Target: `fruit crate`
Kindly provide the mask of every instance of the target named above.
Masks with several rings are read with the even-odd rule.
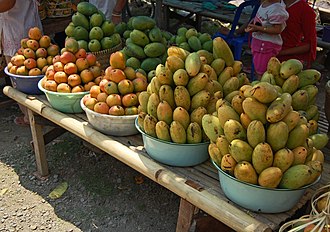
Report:
[[[67,17],[71,15],[72,13],[72,4],[71,0],[49,0],[46,2],[47,16],[47,17],[52,18]]]

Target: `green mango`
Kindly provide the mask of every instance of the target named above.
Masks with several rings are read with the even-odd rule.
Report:
[[[190,123],[190,117],[188,112],[185,108],[181,107],[177,107],[173,112],[173,120],[180,123],[180,124],[184,127],[185,131]]]
[[[169,126],[166,122],[162,121],[159,121],[156,123],[155,130],[157,138],[165,141],[171,142],[170,132],[169,130]]]
[[[160,101],[157,107],[157,118],[159,121],[163,121],[167,123],[166,124],[170,125],[173,120],[173,111],[170,105],[165,101]]]
[[[286,123],[282,121],[278,121],[280,122],[270,124],[267,129],[267,134],[266,139],[267,143],[269,143],[274,151],[277,151],[285,147],[287,143],[289,135],[289,131],[288,127]]]
[[[191,100],[190,95],[187,89],[183,86],[177,86],[174,90],[174,100],[177,107],[180,106],[189,111],[189,110],[191,106]]]
[[[171,107],[173,111],[176,107],[174,97],[174,92],[171,86],[167,85],[161,85],[160,90],[159,88],[159,93],[158,93],[160,101],[166,101]]]
[[[250,145],[254,148],[260,143],[264,143],[266,139],[266,132],[264,126],[262,122],[258,120],[254,120],[248,125],[247,130],[247,140]]]
[[[173,142],[176,143],[182,144],[186,143],[186,131],[184,127],[178,122],[173,120],[170,126],[170,135]]]
[[[275,152],[273,160],[273,166],[276,167],[280,168],[283,173],[291,167],[294,161],[295,155],[294,157],[294,153],[291,150],[287,148],[283,148]]]
[[[253,149],[252,156],[252,164],[257,173],[260,174],[263,170],[272,166],[273,162],[273,152],[271,146],[267,143],[260,143]]]
[[[242,126],[240,122],[232,119],[230,119],[226,121],[223,128],[224,135],[225,135],[227,140],[230,142],[235,139],[236,139],[246,140],[246,131],[244,127]]]
[[[216,142],[217,138],[224,133],[223,130],[220,125],[219,119],[215,116],[209,114],[205,114],[202,118],[202,127],[205,133],[210,140],[210,141],[215,142]]]
[[[311,168],[307,165],[303,164],[299,164],[291,167],[286,171],[283,174],[283,176],[279,185],[280,188],[291,189],[298,189],[308,184],[309,184],[310,181],[312,177],[312,173]]]
[[[202,142],[202,131],[201,126],[197,123],[195,122],[191,122],[188,127],[187,130],[186,134],[187,136],[187,143],[190,144],[194,144]]]

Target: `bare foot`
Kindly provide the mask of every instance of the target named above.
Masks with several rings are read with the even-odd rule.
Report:
[[[28,120],[25,119],[24,116],[18,116],[20,117],[16,117],[14,120],[14,122],[16,125],[23,126],[28,126],[30,125]]]

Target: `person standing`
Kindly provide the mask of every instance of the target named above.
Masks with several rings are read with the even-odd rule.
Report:
[[[107,20],[111,20],[113,23],[117,24],[121,22],[122,20],[122,11],[126,3],[126,0],[90,0],[89,2],[94,5],[105,14]]]
[[[284,0],[286,5],[286,9],[289,14],[289,18],[286,23],[287,25],[281,34],[283,41],[282,49],[279,53],[277,57],[280,61],[284,61],[292,58],[300,60],[306,68],[309,68],[316,57],[317,38],[316,27],[316,15],[314,11],[310,5],[304,0]]]
[[[253,55],[253,61],[258,80],[267,69],[267,64],[270,58],[277,55],[280,51],[282,47],[282,42],[281,33],[286,26],[286,20],[288,19],[289,15],[285,8],[285,4],[280,0],[263,0],[252,23],[248,24],[247,28],[244,30],[247,32],[252,32],[251,51]]]
[[[10,61],[12,56],[14,56],[17,51],[20,47],[21,39],[28,37],[28,33],[29,29],[33,27],[37,27],[42,31],[42,26],[38,11],[38,4],[39,4],[37,0],[13,0],[12,8],[9,8],[0,13],[0,45],[1,53],[5,56],[7,65]],[[15,118],[15,123],[19,125],[29,124],[28,116],[25,107],[19,105],[22,112],[23,112],[24,116],[18,117]],[[5,4],[3,3],[9,0],[0,0],[0,5]]]

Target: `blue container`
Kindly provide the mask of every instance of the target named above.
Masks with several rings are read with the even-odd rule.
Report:
[[[26,76],[13,74],[9,72],[7,66],[4,71],[10,78],[13,88],[14,88],[26,94],[39,95],[44,93],[38,88],[38,83],[44,76],[45,75],[31,76]]]
[[[326,42],[330,42],[330,25],[325,26],[323,28],[323,32],[322,41]]]
[[[275,189],[267,188],[260,186],[248,183],[241,181],[225,172],[212,160],[213,165],[215,166],[218,171],[220,183],[221,188],[228,199],[229,199],[238,205],[252,211],[266,213],[279,213],[284,212],[290,210],[299,202],[305,191],[320,180],[320,176],[314,183],[305,186],[299,189],[281,189],[277,188]]]
[[[135,124],[136,128],[142,135],[144,146],[149,156],[155,160],[161,163],[173,166],[187,167],[197,165],[206,161],[209,157],[208,152],[208,148],[209,142],[200,143],[196,144],[181,144],[169,142],[155,138],[147,134],[139,128],[138,123],[136,117]]]

